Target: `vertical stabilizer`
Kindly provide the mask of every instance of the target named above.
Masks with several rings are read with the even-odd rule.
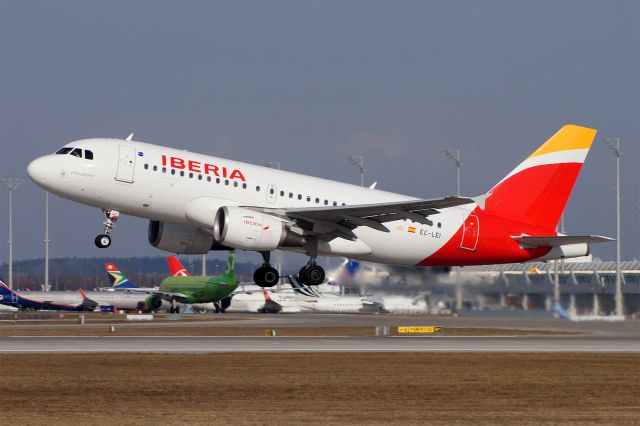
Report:
[[[575,125],[566,125],[542,145],[491,190],[491,195],[487,198],[485,207],[488,212],[522,221],[551,231],[555,230],[595,136],[597,130]]]

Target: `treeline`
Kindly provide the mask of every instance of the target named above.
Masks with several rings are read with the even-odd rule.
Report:
[[[109,286],[110,282],[104,267],[105,262],[113,262],[133,282],[139,286],[151,286],[158,285],[168,274],[168,267],[166,257],[96,258],[68,257],[70,258],[54,258],[49,260],[49,279],[53,290],[74,290],[79,288],[88,289]],[[44,282],[44,259],[40,258],[13,262],[13,278],[14,288],[21,290],[29,289],[34,290],[40,290]],[[236,263],[236,273],[241,280],[250,280],[257,265],[249,262]],[[208,275],[222,274],[226,266],[226,259],[207,259],[206,270]],[[202,271],[201,260],[194,258],[179,259],[188,271],[194,275],[199,275]],[[8,278],[8,264],[4,263],[0,267],[0,278],[6,282]]]

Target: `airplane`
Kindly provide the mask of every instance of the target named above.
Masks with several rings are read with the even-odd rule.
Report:
[[[169,256],[168,262],[172,275],[164,279],[158,289],[127,288],[126,292],[149,294],[148,304],[152,306],[160,306],[163,300],[171,302],[170,313],[180,313],[180,304],[197,304],[213,302],[216,307],[216,312],[224,311],[230,302],[229,295],[238,287],[238,281],[235,276],[235,252],[231,250],[228,257],[226,270],[222,276],[191,276],[175,257]]]
[[[299,278],[291,275],[288,278],[291,286],[297,298],[302,311],[308,311],[328,313],[349,313],[372,312],[384,312],[383,300],[379,297],[375,296],[360,296],[324,295],[318,292],[315,288],[307,286],[299,282]]]
[[[0,280],[0,304],[15,307],[21,310],[48,310],[71,311],[95,311],[101,304],[88,297],[86,293],[81,289],[79,291],[80,297],[79,303],[76,293],[64,292],[17,292],[11,289]],[[59,293],[65,293],[63,296]]]
[[[4,288],[0,288],[0,304],[19,307],[20,309],[43,310],[75,310],[84,303],[84,310],[94,310],[100,307],[113,307],[123,310],[167,310],[167,306],[150,306],[150,299],[143,294],[127,292],[123,290],[117,291],[83,291],[79,292],[71,291],[13,291],[4,284]],[[96,303],[94,307],[90,302]]]
[[[28,165],[27,172],[33,182],[50,192],[73,201],[102,209],[105,215],[104,231],[93,240],[98,247],[107,249],[112,243],[111,233],[121,213],[149,219],[148,237],[152,246],[172,253],[204,254],[211,250],[239,249],[260,252],[264,263],[254,271],[254,280],[261,288],[277,285],[279,273],[270,263],[271,251],[278,249],[304,253],[310,258],[297,275],[305,285],[318,285],[324,281],[326,271],[315,262],[319,255],[336,256],[388,264],[419,266],[457,266],[540,261],[583,256],[589,252],[589,244],[613,240],[596,235],[570,236],[557,233],[557,225],[597,131],[593,129],[570,124],[564,126],[486,193],[475,197],[450,196],[434,199],[424,199],[398,194],[136,141],[131,134],[126,140],[97,138],[71,142],[52,154],[35,159]]]
[[[601,315],[597,314],[587,315],[578,315],[572,312],[566,310],[559,304],[554,305],[554,315],[559,318],[577,322],[586,321],[605,321],[610,322],[621,321],[625,321],[626,319],[625,315]]]

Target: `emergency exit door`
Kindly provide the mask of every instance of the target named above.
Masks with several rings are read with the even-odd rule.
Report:
[[[115,178],[116,180],[129,183],[132,183],[134,174],[136,155],[136,151],[134,147],[128,146],[119,146],[119,158],[117,170]]]
[[[474,214],[470,214],[466,219],[463,226],[463,231],[461,243],[459,248],[471,251],[475,251],[478,242],[480,226],[478,217]]]

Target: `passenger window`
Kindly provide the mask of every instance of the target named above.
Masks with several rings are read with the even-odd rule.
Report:
[[[269,191],[269,192],[272,196],[275,192],[273,188],[270,188]]]
[[[320,199],[319,198],[315,198],[315,203],[319,204],[320,203]]]
[[[441,222],[438,222],[437,225],[438,228],[441,228],[442,226]]]
[[[307,202],[311,202],[311,197],[309,196],[306,197]]]
[[[193,178],[193,176],[194,176],[192,172],[189,173],[189,178]]]
[[[324,205],[328,205],[328,200],[325,199],[324,201]]]
[[[93,152],[89,150],[85,150],[85,159],[92,160],[93,160],[94,156],[93,157]]]
[[[302,200],[302,195],[300,194],[298,194],[298,200]]]
[[[291,191],[289,194],[289,198],[293,198],[293,194]]]
[[[171,174],[174,175],[175,175],[175,171],[176,173],[175,169],[171,169]]]
[[[232,186],[237,187],[238,187],[238,182],[236,181],[234,181],[234,185]]]
[[[245,183],[243,183],[242,188],[245,189],[247,188],[247,184]]]
[[[149,165],[145,163],[143,167],[144,167],[145,170],[149,168]]]
[[[64,147],[60,149],[56,152],[56,154],[65,155],[69,153],[72,149],[73,148],[68,147]]]
[[[216,182],[218,185],[221,181],[220,178],[216,178]]]
[[[281,189],[280,194],[281,197],[284,196],[284,190],[283,192]]]
[[[209,182],[213,181],[212,180],[211,176],[207,176],[207,181]]]
[[[153,171],[157,171],[158,169],[157,165],[154,165],[153,167]]]
[[[180,171],[180,176],[183,177],[184,177],[185,174],[184,171]]]
[[[229,180],[227,180],[229,179],[225,180],[225,185],[227,185],[228,187],[229,183]]]
[[[167,171],[166,167],[163,167],[162,169],[162,173],[166,173],[166,169]]]
[[[337,206],[338,204],[335,200],[333,203],[333,206]]]
[[[203,178],[202,174],[198,174],[198,180],[202,180],[202,176]]]
[[[82,158],[82,150],[78,148],[74,149],[73,150],[73,151],[69,154],[78,158]]]
[[[256,192],[260,192],[260,186],[256,186]]]

